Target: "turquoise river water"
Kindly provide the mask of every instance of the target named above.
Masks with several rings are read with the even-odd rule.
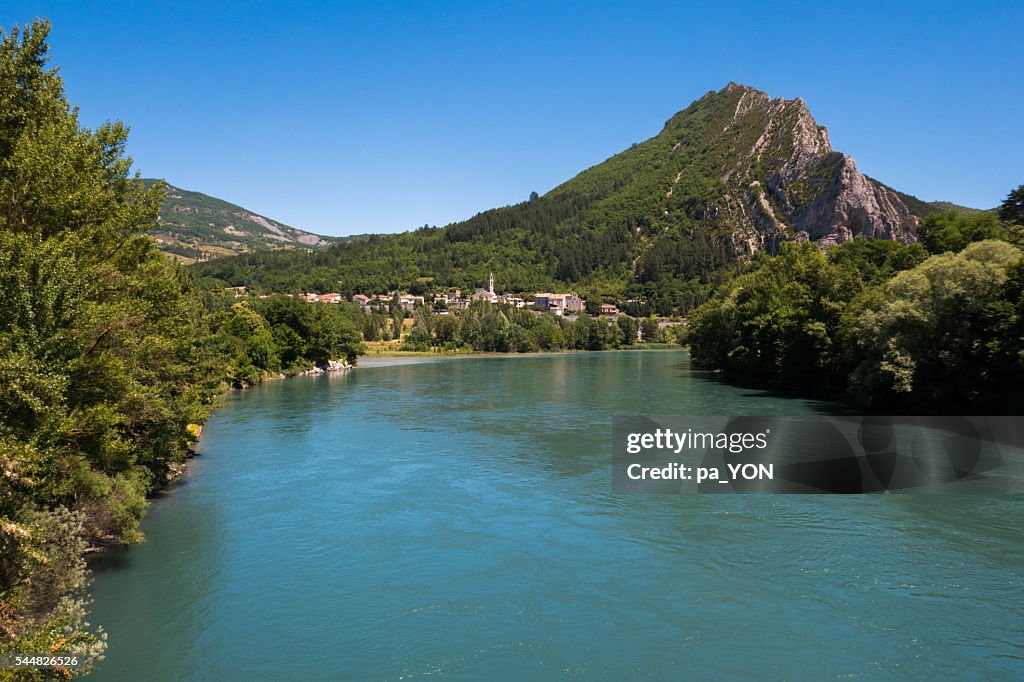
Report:
[[[691,369],[683,350],[374,361],[348,373],[275,382],[231,395],[208,424],[186,480],[155,501],[143,526],[148,541],[97,560],[92,620],[110,636],[108,654],[91,680],[654,680],[744,678],[779,679],[1020,679],[1024,674],[1024,500],[1016,496],[612,495],[609,434],[613,415],[830,413],[829,404],[780,398],[719,383]]]

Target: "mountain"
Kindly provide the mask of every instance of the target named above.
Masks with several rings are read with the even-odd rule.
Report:
[[[160,227],[150,232],[161,250],[189,263],[260,250],[309,249],[327,246],[339,240],[314,234],[280,223],[231,203],[199,192],[185,190],[165,182],[167,195],[160,213]],[[144,183],[151,185],[156,180],[148,179]]]
[[[722,90],[709,92],[669,119],[658,134],[581,173],[543,195],[521,203],[487,211],[457,224],[333,246],[318,254],[276,254],[218,260],[199,266],[199,274],[222,282],[247,283],[274,289],[323,289],[366,292],[416,287],[427,278],[436,286],[480,287],[492,269],[500,288],[516,291],[575,288],[604,296],[670,297],[669,307],[685,307],[688,300],[704,296],[719,270],[762,250],[774,252],[784,240],[812,240],[825,246],[860,236],[915,242],[917,221],[895,192],[859,173],[853,158],[832,149],[826,128],[817,124],[802,99],[775,99],[751,87],[731,83]]]
[[[774,250],[779,242],[788,239],[841,242],[858,235],[914,242],[917,222],[893,191],[872,183],[856,170],[854,159],[832,149],[826,127],[817,125],[803,100],[772,99],[764,92],[731,83],[720,92],[710,92],[670,119],[659,135],[583,173],[552,191],[596,192],[604,195],[598,208],[645,205],[639,235],[650,238],[677,228],[696,226],[728,237],[736,253]]]

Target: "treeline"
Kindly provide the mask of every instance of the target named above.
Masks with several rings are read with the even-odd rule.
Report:
[[[412,329],[403,341],[402,350],[423,351],[435,349],[448,351],[466,348],[482,352],[514,352],[519,353],[566,350],[607,350],[637,345],[639,336],[645,344],[674,343],[678,340],[672,331],[661,329],[657,320],[650,317],[639,321],[623,314],[614,321],[584,314],[572,320],[545,313],[506,306],[497,306],[482,302],[475,302],[460,315],[433,315],[423,308],[415,313]]]
[[[148,189],[130,172],[131,160],[125,155],[126,127],[112,122],[91,130],[81,127],[56,70],[47,68],[47,22],[0,35],[0,653],[75,654],[84,664],[73,672],[85,672],[103,649],[104,641],[85,622],[84,593],[87,575],[83,557],[87,550],[141,540],[139,526],[148,494],[175,474],[217,393],[229,385],[251,383],[270,373],[288,371],[334,357],[352,358],[361,350],[360,332],[345,312],[283,299],[252,305],[203,294],[194,284],[193,273],[159,253],[144,233],[155,226],[163,195],[161,186]],[[25,679],[70,676],[69,670],[25,671]]]
[[[893,242],[857,240],[833,247],[825,254],[811,244],[785,244],[779,257],[758,259],[751,270],[722,286],[711,301],[694,311],[687,336],[696,365],[722,371],[730,380],[814,396],[843,399],[868,409],[901,412],[1002,414],[1019,412],[1024,396],[1024,270],[1019,207],[1021,188],[1005,202],[998,218],[992,213],[963,214],[953,211],[930,214],[921,223],[919,244],[905,247]]]
[[[208,316],[205,322],[210,334],[200,344],[205,355],[216,363],[215,371],[234,387],[244,387],[278,374],[290,375],[334,359],[344,359],[351,365],[364,350],[362,328],[370,320],[356,305],[311,305],[300,299],[278,296],[265,299],[235,301],[224,296],[210,295],[207,301]]]

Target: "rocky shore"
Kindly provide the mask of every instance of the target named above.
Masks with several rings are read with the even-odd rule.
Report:
[[[298,375],[316,375],[333,372],[348,370],[354,366],[342,360],[329,360],[326,364],[319,365],[311,369],[303,371]]]

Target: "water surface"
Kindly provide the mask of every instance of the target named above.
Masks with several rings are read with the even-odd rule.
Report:
[[[610,425],[613,414],[807,414],[833,411],[828,404],[774,397],[712,381],[689,367],[685,352],[600,353],[373,362],[350,373],[276,382],[233,394],[207,427],[188,479],[155,504],[144,523],[147,543],[108,555],[97,564],[93,617],[109,632],[109,650],[94,679],[105,680],[710,679],[732,676],[799,679],[922,678],[956,675],[977,679],[1010,679],[1024,674],[1022,501],[1016,496],[664,496],[610,494]]]

